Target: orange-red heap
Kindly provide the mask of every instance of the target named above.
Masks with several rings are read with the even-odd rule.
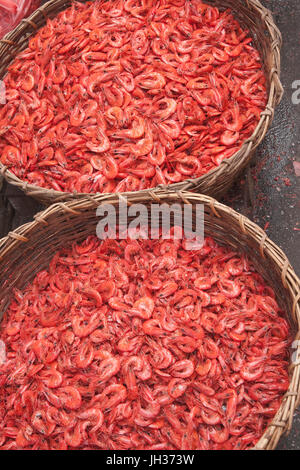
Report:
[[[200,250],[187,251],[186,241],[158,240],[154,241],[110,240],[101,242],[92,236],[85,241],[56,254],[47,271],[41,271],[23,292],[17,290],[1,324],[0,339],[6,346],[6,358],[0,355],[0,449],[239,449],[248,449],[256,443],[275,414],[289,385],[288,371],[289,326],[276,302],[274,293],[245,257],[219,246],[208,237]]]
[[[229,10],[222,12],[197,0],[115,0],[74,4],[45,25],[29,42],[29,47],[17,56],[4,80],[7,88],[7,104],[0,107],[0,147],[1,161],[20,179],[38,186],[63,191],[75,191],[87,193],[133,191],[181,181],[202,176],[234,154],[253,133],[267,100],[266,83],[259,54],[253,44],[248,31],[243,30]]]

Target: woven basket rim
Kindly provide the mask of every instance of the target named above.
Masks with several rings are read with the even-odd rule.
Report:
[[[235,178],[237,167],[243,169],[254,151],[264,138],[266,133],[273,118],[276,105],[280,103],[283,93],[283,89],[280,79],[280,50],[282,42],[281,34],[274,22],[271,11],[264,7],[259,0],[247,0],[246,4],[248,8],[253,8],[264,24],[272,42],[271,64],[268,100],[265,110],[261,113],[261,117],[251,137],[246,140],[238,151],[231,157],[222,161],[220,165],[198,178],[193,178],[187,179],[181,182],[168,185],[159,185],[152,189],[177,190],[196,190],[199,185],[201,192],[216,195],[215,190],[215,186],[216,182],[222,183],[222,179],[228,177],[233,173],[231,184]],[[63,192],[52,189],[39,187],[28,182],[22,180],[13,173],[0,160],[0,173],[9,183],[14,185],[23,190],[26,194],[46,203],[50,203],[69,200],[77,198],[87,197],[91,194],[102,194],[96,193]],[[12,31],[7,34],[0,42],[0,47],[14,47],[16,37],[21,38],[20,34],[34,33],[38,28],[34,21],[39,17],[47,18],[47,12],[53,10],[54,5],[58,7],[63,6],[68,7],[74,0],[51,0],[39,8],[26,19],[25,19]],[[201,185],[206,185],[207,187],[202,188]],[[143,191],[135,191],[138,193],[143,193]],[[0,54],[0,59],[3,52],[3,50]]]
[[[281,281],[293,301],[291,316],[295,323],[297,332],[295,339],[300,338],[300,280],[283,251],[269,238],[263,229],[246,217],[227,206],[208,196],[184,191],[154,191],[148,190],[147,194],[139,195],[135,193],[130,193],[127,198],[128,204],[137,203],[175,202],[194,204],[203,204],[217,220],[218,218],[227,217],[230,222],[236,222],[241,232],[245,234],[258,243],[261,256],[270,258],[278,267],[281,273]],[[70,201],[66,203],[56,203],[36,215],[34,221],[19,227],[0,240],[0,260],[9,255],[16,247],[29,241],[31,232],[42,224],[49,225],[48,220],[56,214],[79,217],[87,211],[95,210],[99,205],[108,203],[118,204],[120,200],[124,201],[124,196],[116,193],[113,198],[106,195],[95,196],[83,199]],[[258,450],[274,449],[283,433],[290,431],[294,412],[299,403],[300,397],[300,364],[296,363],[290,368],[290,386],[277,413],[254,448]],[[298,341],[296,351],[300,358],[300,341]]]

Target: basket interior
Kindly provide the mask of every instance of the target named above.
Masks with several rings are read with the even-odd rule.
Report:
[[[0,319],[5,311],[11,298],[14,286],[22,290],[33,279],[37,272],[47,268],[54,254],[59,250],[74,242],[83,241],[87,236],[96,234],[96,226],[100,219],[96,215],[96,207],[93,203],[90,207],[83,210],[78,214],[67,212],[58,205],[54,205],[45,212],[49,215],[42,217],[48,223],[36,222],[22,227],[16,231],[29,240],[25,242],[13,239],[4,247],[5,239],[0,246],[0,260],[1,264],[0,281]],[[229,246],[236,251],[245,253],[253,263],[256,269],[276,292],[278,302],[282,309],[288,314],[290,323],[293,323],[291,315],[287,313],[292,311],[293,300],[291,291],[283,286],[281,277],[282,267],[275,261],[273,256],[267,251],[263,259],[259,241],[247,231],[243,233],[238,218],[230,215],[227,208],[226,217],[217,217],[208,205],[204,205],[205,235],[214,238],[218,243]],[[172,204],[179,201],[171,196],[162,202]],[[142,201],[147,205],[149,217],[151,213],[150,208],[153,201]],[[196,213],[195,205],[193,205],[193,226],[194,230]],[[128,215],[128,222],[134,219]],[[115,201],[116,208],[118,213],[118,203]]]
[[[270,85],[270,74],[273,66],[271,53],[272,47],[272,39],[261,16],[258,16],[257,11],[258,11],[251,2],[240,0],[204,0],[204,2],[218,7],[221,11],[228,8],[233,11],[234,15],[242,27],[249,30],[255,46],[258,50],[262,59],[263,65],[267,80],[268,88]]]
[[[36,216],[36,220],[15,230],[7,238],[0,240],[0,321],[13,295],[13,288],[16,287],[22,290],[33,279],[37,272],[47,268],[51,259],[57,251],[73,243],[82,241],[89,235],[95,235],[99,218],[96,214],[96,208],[109,202],[115,205],[118,213],[119,198],[109,199],[105,195],[73,202],[66,205],[62,203],[54,205]],[[149,192],[148,195],[129,195],[128,203],[142,203],[147,206],[149,217],[151,213],[151,204],[155,203],[180,204],[184,202],[192,205],[193,213],[193,228],[196,229],[196,204],[202,204],[204,208],[205,235],[213,237],[218,243],[229,246],[234,250],[245,253],[253,263],[256,269],[274,290],[280,307],[285,311],[291,327],[291,334],[298,334],[294,337],[299,339],[300,309],[300,302],[299,298],[300,282],[284,254],[271,240],[267,239],[265,232],[253,223],[226,206],[206,196],[183,192]],[[254,448],[270,450],[275,448],[283,432],[291,429],[294,411],[299,399],[300,375],[300,365],[290,365],[290,386],[277,413]],[[299,358],[300,347],[298,346],[297,353]],[[128,216],[128,222],[133,219]]]
[[[261,55],[266,76],[268,88],[270,86],[270,73],[273,66],[272,61],[272,50],[271,37],[267,30],[264,22],[258,14],[258,10],[254,8],[251,2],[240,0],[202,0],[206,3],[218,7],[221,11],[230,8],[242,27],[249,30],[255,45]],[[69,0],[55,0],[47,3],[33,14],[33,21],[37,27],[36,29],[28,22],[21,23],[14,31],[10,39],[16,43],[16,47],[9,44],[0,44],[1,65],[0,68],[0,79],[5,76],[7,67],[14,59],[16,55],[28,46],[28,40],[35,35],[36,31],[45,25],[47,18],[53,19],[57,14],[70,6],[72,2]],[[87,0],[79,0],[83,4]]]
[[[205,3],[216,6],[221,10],[229,8],[244,28],[250,31],[255,46],[260,52],[265,73],[267,89],[269,94],[267,107],[251,137],[245,141],[241,148],[231,157],[225,160],[218,166],[199,178],[187,179],[178,183],[172,183],[168,187],[173,190],[191,190],[216,197],[224,195],[237,177],[246,166],[258,145],[265,135],[272,120],[275,106],[280,101],[282,94],[282,87],[279,80],[280,62],[280,34],[267,10],[256,0],[204,0]],[[7,67],[14,59],[18,53],[25,49],[31,36],[35,35],[36,31],[45,25],[48,18],[54,18],[57,14],[70,6],[72,2],[71,0],[52,0],[40,7],[27,19],[22,20],[15,30],[8,34],[0,43],[0,80],[7,74]],[[23,181],[17,177],[0,163],[0,172],[6,178],[8,182],[20,188],[28,195],[47,205],[62,201],[66,201],[88,196],[88,194],[63,192],[47,188],[41,188]],[[83,3],[87,0],[79,0]]]

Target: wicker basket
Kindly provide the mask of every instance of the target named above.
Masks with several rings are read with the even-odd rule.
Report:
[[[204,0],[208,3],[223,8],[231,8],[242,26],[250,30],[256,46],[261,54],[267,78],[269,94],[267,105],[253,134],[244,144],[241,149],[229,159],[223,161],[220,166],[199,178],[193,179],[170,185],[170,189],[191,190],[212,196],[218,197],[225,193],[250,160],[256,148],[264,138],[274,115],[274,109],[282,97],[283,89],[279,79],[280,69],[280,57],[281,35],[274,23],[271,13],[257,0]],[[53,0],[40,7],[28,19],[24,19],[15,30],[6,35],[4,39],[0,40],[0,79],[6,74],[7,67],[17,54],[27,46],[29,37],[45,24],[47,18],[52,18],[71,4],[71,0]],[[21,180],[0,163],[0,172],[8,182],[22,189],[25,193],[46,204],[80,198],[85,195],[78,193],[66,193],[37,187]]]
[[[89,235],[95,233],[97,222],[96,207],[107,202],[108,198],[104,195],[65,203],[57,203],[35,216],[35,221],[20,227],[0,241],[0,319],[7,307],[13,287],[23,288],[31,280],[37,272],[48,267],[51,258],[55,252],[69,243],[82,240]],[[236,250],[245,252],[251,259],[257,269],[274,289],[279,303],[288,313],[290,323],[296,334],[295,339],[300,339],[300,282],[284,253],[267,237],[265,232],[251,221],[226,206],[207,196],[193,193],[177,191],[178,192],[149,191],[140,196],[133,192],[127,200],[129,206],[133,203],[143,203],[148,207],[153,203],[187,203],[192,205],[194,210],[197,204],[204,205],[205,223],[205,234],[212,236],[220,243],[226,244]],[[255,449],[274,449],[283,433],[291,429],[294,410],[300,397],[300,364],[290,364],[290,386],[275,417],[257,444]],[[109,201],[118,208],[120,195]],[[297,348],[298,358],[300,353],[300,344]],[[195,222],[195,209],[193,215]]]

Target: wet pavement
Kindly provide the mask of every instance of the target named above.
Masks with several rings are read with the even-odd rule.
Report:
[[[300,13],[300,0],[263,0],[263,4],[272,10],[276,22],[283,35],[282,62],[282,73],[281,77],[285,92],[282,102],[276,110],[275,117],[273,124],[264,141],[259,148],[251,165],[234,186],[223,201],[244,214],[266,230],[268,236],[284,250],[298,275],[300,275],[300,192],[299,177],[296,176],[293,162],[300,161],[300,103],[296,105],[292,103],[293,82],[300,79]],[[0,196],[0,237],[6,235],[8,231],[31,220],[34,214],[43,207],[14,188],[4,183]],[[300,449],[300,411],[295,413],[295,417],[292,430],[290,435],[281,439],[278,449],[287,450]]]

